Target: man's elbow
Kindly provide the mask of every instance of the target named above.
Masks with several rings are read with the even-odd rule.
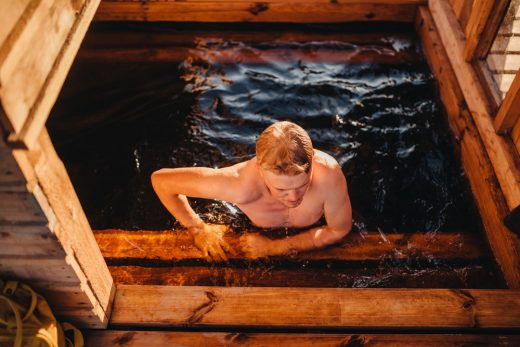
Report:
[[[339,242],[343,239],[350,233],[352,225],[352,223],[349,223],[349,224],[343,227],[339,228],[329,228],[328,232],[324,233],[322,237],[320,237],[320,242],[315,243],[316,248],[317,247],[322,247],[332,245]]]
[[[155,171],[150,175],[151,184],[155,191],[158,192],[161,188],[161,186],[163,182],[164,174],[163,176],[164,170],[165,169],[160,169]]]
[[[339,241],[346,237],[350,232],[352,228],[352,222],[349,222],[348,224],[341,228],[336,229],[334,232],[335,239],[334,243]]]

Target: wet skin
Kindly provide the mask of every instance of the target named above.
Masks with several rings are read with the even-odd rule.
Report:
[[[202,168],[188,168],[162,169],[152,173],[152,185],[160,200],[175,218],[192,233],[195,243],[209,260],[227,260],[227,253],[235,253],[224,240],[226,230],[222,225],[205,224],[189,205],[186,196],[201,198],[222,200],[233,203],[243,211],[255,225],[262,227],[301,227],[311,225],[317,221],[324,212],[327,225],[310,229],[296,235],[277,240],[271,240],[257,233],[245,233],[240,240],[241,251],[251,258],[255,258],[304,251],[325,246],[339,241],[350,231],[352,223],[352,215],[346,180],[337,162],[330,156],[323,152],[315,150],[312,168],[309,173],[302,173],[295,176],[281,175],[261,169],[257,163],[256,158],[220,169]]]

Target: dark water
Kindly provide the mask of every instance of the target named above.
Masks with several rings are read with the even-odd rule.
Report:
[[[459,162],[454,158],[449,131],[444,121],[432,74],[418,51],[417,42],[412,36],[397,38],[385,34],[378,44],[354,44],[332,40],[319,42],[259,42],[252,44],[229,40],[199,38],[188,53],[189,58],[180,62],[76,62],[48,124],[54,142],[69,171],[93,228],[156,229],[172,228],[173,220],[159,203],[151,188],[149,177],[153,171],[163,167],[198,166],[222,167],[253,157],[255,139],[263,129],[276,120],[292,120],[308,131],[316,147],[334,156],[344,169],[357,222],[365,222],[368,229],[389,232],[478,230],[478,218]],[[196,209],[212,221],[229,222],[235,218],[232,205],[199,202]]]
[[[253,157],[256,137],[266,127],[276,120],[292,120],[307,130],[316,147],[334,156],[340,164],[348,181],[356,232],[379,231],[383,234],[392,232],[447,231],[479,232],[481,228],[478,215],[460,163],[455,156],[433,77],[412,34],[381,34],[377,40],[340,41],[331,36],[325,40],[305,41],[299,40],[247,42],[210,35],[195,38],[189,47],[179,48],[181,58],[126,62],[107,59],[103,61],[84,59],[75,62],[47,125],[58,152],[65,164],[93,229],[111,228],[160,230],[175,227],[176,223],[156,197],[150,184],[150,173],[162,167],[200,166],[223,167]],[[248,226],[246,219],[233,205],[219,201],[192,200],[194,208],[208,222],[232,224],[238,229]]]

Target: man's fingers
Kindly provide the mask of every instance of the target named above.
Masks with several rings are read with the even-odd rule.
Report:
[[[221,246],[220,244],[215,247],[218,254],[223,261],[228,261],[228,258]]]
[[[209,253],[210,252],[206,249],[204,249],[203,252],[204,258],[205,256],[206,261],[211,263],[213,260]]]
[[[236,256],[237,256],[237,253],[234,248],[233,248],[224,240],[222,240],[221,244],[223,248],[231,254],[231,255]]]

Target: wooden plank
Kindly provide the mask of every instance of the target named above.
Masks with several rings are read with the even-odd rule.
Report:
[[[460,23],[462,28],[466,28],[471,12],[473,5],[475,0],[454,0],[456,1],[452,1],[452,3],[453,9]]]
[[[53,1],[41,0],[33,15],[28,20],[16,41],[0,62],[0,80],[1,84],[0,93],[3,108],[11,125],[12,131],[20,132],[30,113],[53,66],[61,48],[74,21],[75,11],[70,0],[59,0]],[[45,35],[41,35],[44,31]]]
[[[27,192],[0,192],[0,224],[26,223],[41,225],[47,225],[47,220],[44,214],[33,195]]]
[[[32,225],[0,225],[0,242],[2,246],[0,249],[0,256],[10,255],[13,256],[41,256],[45,258],[64,258],[65,252],[53,233],[52,233],[47,226]]]
[[[274,265],[264,266],[260,265],[247,267],[193,266],[152,267],[140,266],[108,266],[116,284],[153,285],[184,286],[293,287],[348,288],[382,287],[387,288],[493,288],[502,287],[501,283],[489,270],[489,265],[446,266],[422,264],[417,267],[411,264],[406,268],[399,266],[370,267],[366,264],[362,267],[348,268],[339,264],[329,267],[332,264],[312,266],[306,262],[305,267],[301,266],[295,269],[289,268],[279,268]]]
[[[520,55],[514,54],[498,54],[492,53],[487,56],[486,60],[492,72],[497,73],[510,72],[515,73],[520,67]]]
[[[12,150],[5,143],[2,138],[0,142],[0,191],[5,192],[23,192],[27,190],[27,184],[25,179],[22,173],[19,168],[17,163],[13,156]]]
[[[441,232],[431,233],[395,234],[388,233],[384,238],[377,232],[372,232],[366,234],[350,233],[340,245],[304,253],[290,258],[296,261],[326,260],[347,261],[357,261],[380,260],[385,257],[393,259],[426,259],[432,257],[442,259],[459,259],[474,260],[483,258],[485,253],[484,246],[476,233],[445,233]],[[113,264],[119,261],[128,263],[129,260],[152,260],[158,262],[174,262],[184,260],[193,260],[204,261],[204,256],[193,243],[191,235],[186,230],[172,231],[136,231],[106,230],[94,232],[96,239],[104,257]],[[227,242],[237,251],[237,256],[230,255],[230,259],[244,259],[245,255],[241,254],[239,244],[239,235],[228,233],[226,237]]]
[[[466,43],[464,49],[464,56],[467,62],[473,61],[475,57],[475,52],[483,34],[485,28],[495,6],[495,0],[481,0],[475,2],[471,12],[465,32],[466,34]]]
[[[520,52],[520,36],[497,36],[497,37],[493,44],[491,48],[490,53],[497,53],[516,52]]]
[[[56,218],[56,226],[52,229],[60,242],[67,251],[68,256],[72,256],[74,261],[78,263],[77,270],[84,274],[84,283],[92,292],[93,305],[99,305],[106,316],[108,317],[114,293],[113,282],[82,208],[63,164],[56,154],[46,130],[43,130],[37,143],[38,147],[33,151],[38,151],[41,157],[34,170],[46,198]],[[101,313],[99,315],[101,325],[106,324]],[[28,157],[31,151],[25,151]]]
[[[33,257],[25,256],[0,256],[0,272],[4,278],[15,278],[26,281],[31,284],[33,281],[50,282],[54,279],[58,280],[63,283],[74,284],[80,284],[77,274],[73,270],[67,263],[64,258],[52,259],[54,258],[44,258],[40,256]]]
[[[38,95],[31,107],[23,126],[19,133],[10,134],[9,141],[22,144],[29,148],[35,145],[38,137],[56,100],[70,68],[83,38],[98,7],[100,0],[80,0],[69,2],[73,5],[74,21],[67,32],[67,34],[62,43],[53,64],[46,77],[44,83],[39,91]]]
[[[121,28],[120,26],[102,25],[106,23],[95,23],[89,30],[88,34],[82,42],[81,50],[102,49],[110,48],[163,47],[194,47],[199,40],[230,40],[253,44],[262,43],[267,41],[274,42],[293,42],[308,43],[314,41],[331,41],[331,40],[359,45],[369,45],[392,46],[392,42],[388,38],[385,32],[374,32],[358,33],[325,30],[309,32],[298,31],[291,27],[284,28],[284,30],[263,27],[257,30],[248,29],[234,30],[216,30],[215,25],[203,26],[203,22],[199,26],[186,31],[183,26],[177,27],[174,22],[166,28],[160,23],[133,23],[131,28]],[[416,39],[412,32],[392,33],[392,38],[398,41],[412,42]]]
[[[445,53],[439,36],[430,14],[426,7],[421,6],[418,11],[416,23],[416,30],[420,37],[424,53],[428,63],[437,81],[442,102],[445,108],[450,128],[456,140],[460,141],[467,126],[466,121],[461,114],[461,109],[465,106],[464,97],[458,85],[458,83]]]
[[[502,25],[498,32],[499,35],[511,35],[511,34],[515,35],[519,35],[520,33],[520,19],[514,19],[512,22],[507,25]]]
[[[503,134],[510,132],[513,127],[515,123],[520,122],[520,69],[519,69],[513,82],[510,87],[502,104],[499,109],[494,121],[494,125],[497,132]]]
[[[520,122],[517,122],[514,127],[511,133],[511,137],[513,141],[515,144],[516,148],[520,154]]]
[[[298,288],[209,287],[136,286],[132,285],[118,285],[111,321],[112,326],[154,326],[158,327],[191,326],[296,327],[319,327],[368,328],[377,330],[391,327],[395,329],[426,328],[457,329],[464,328],[520,328],[520,292],[509,290],[405,289]]]
[[[489,17],[486,21],[486,24],[481,34],[474,51],[473,57],[477,60],[485,59],[489,52],[492,45],[495,40],[496,36],[503,21],[505,15],[507,11],[510,0],[495,0],[492,10]]]
[[[10,1],[2,2],[1,6],[0,15],[0,23],[3,23],[0,27],[0,53],[4,50],[4,45],[8,44],[7,42],[9,37],[16,29],[17,24],[19,23],[27,9],[27,8],[33,0],[21,0],[17,1]]]
[[[90,61],[157,62],[166,62],[179,63],[189,58],[208,60],[219,64],[234,63],[252,64],[281,61],[295,61],[358,64],[383,64],[387,65],[408,63],[418,61],[420,57],[417,53],[411,50],[396,51],[391,48],[387,49],[381,48],[376,51],[372,48],[359,47],[355,49],[346,50],[321,48],[318,52],[310,51],[306,49],[263,49],[255,52],[245,51],[239,47],[222,49],[216,48],[209,49],[203,48],[188,49],[184,47],[173,48],[120,48],[88,50],[83,48],[78,54],[78,59]]]
[[[484,145],[477,130],[474,120],[466,108],[467,106],[463,96],[463,92],[455,76],[455,72],[450,64],[450,60],[442,44],[441,39],[430,12],[425,8],[419,8],[417,24],[419,33],[425,46],[425,52],[432,69],[440,84],[441,96],[448,109],[448,121],[452,129],[456,129],[455,135],[459,139],[461,146],[461,156],[470,185],[480,212],[487,238],[497,261],[502,270],[508,286],[516,289],[520,288],[520,244],[516,236],[504,226],[503,219],[509,212],[503,193],[499,185]]]
[[[121,345],[128,347],[146,346],[151,347],[174,346],[233,346],[246,345],[252,347],[295,347],[308,346],[319,347],[342,346],[391,346],[414,347],[418,346],[431,347],[480,346],[520,345],[520,335],[481,335],[459,334],[347,334],[291,333],[259,333],[237,332],[176,332],[123,330],[119,331],[110,330],[106,331],[95,331],[91,330],[84,332],[87,341],[85,347]]]
[[[510,88],[515,77],[515,73],[502,73],[498,74],[493,74],[493,78],[497,85],[501,94],[502,98],[503,99],[504,99],[507,92]]]
[[[441,39],[446,50],[452,67],[463,92],[467,105],[481,137],[505,197],[510,211],[520,204],[520,158],[510,141],[495,132],[489,106],[472,65],[464,60],[463,53],[465,42],[464,35],[456,18],[447,0],[429,0],[429,7]]]
[[[425,4],[425,0],[374,0],[370,1],[352,0],[337,1],[323,0],[268,0],[260,2],[242,0],[226,1],[224,7],[222,1],[211,0],[199,1],[194,0],[176,1],[160,0],[162,1],[102,1],[94,20],[107,21],[156,21],[199,22],[278,22],[305,23],[357,21],[393,21],[412,22],[418,5]]]
[[[487,62],[483,60],[475,60],[473,64],[475,71],[485,92],[491,108],[491,114],[496,114],[499,106],[502,102],[503,98],[502,93],[499,89],[497,84],[492,73],[489,68]]]

